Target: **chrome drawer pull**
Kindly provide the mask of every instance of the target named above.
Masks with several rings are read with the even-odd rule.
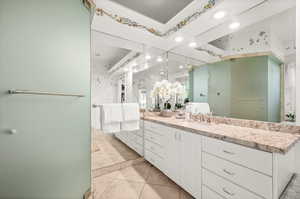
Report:
[[[223,169],[223,173],[224,172],[229,175],[234,176],[236,174],[225,169]]]
[[[232,196],[234,196],[236,194],[229,191],[225,188],[223,188],[223,192],[224,192],[229,195]]]
[[[223,150],[224,153],[232,155],[235,155],[235,153],[225,150]]]

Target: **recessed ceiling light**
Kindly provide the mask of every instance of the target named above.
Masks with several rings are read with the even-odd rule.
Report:
[[[125,73],[126,72],[130,70],[128,68],[124,68]]]
[[[231,29],[236,29],[240,27],[240,23],[238,22],[234,22],[230,24],[229,27]]]
[[[184,38],[180,36],[179,36],[175,38],[175,41],[178,42],[182,42]]]
[[[149,68],[149,67],[148,63],[145,63],[144,68],[145,69]]]
[[[151,58],[151,56],[150,55],[146,55],[145,58],[146,60],[150,60]]]
[[[182,65],[180,65],[179,68],[182,69],[185,67]]]
[[[164,75],[165,74],[164,71],[160,71],[160,75]]]
[[[198,45],[197,44],[196,42],[190,42],[189,45],[189,47],[194,48]]]
[[[226,16],[226,12],[224,11],[219,11],[215,13],[214,16],[215,19],[221,19],[225,17]]]
[[[157,60],[157,62],[162,62],[164,60],[160,57],[158,57]]]
[[[133,66],[137,66],[138,65],[137,62],[133,62],[132,65]]]

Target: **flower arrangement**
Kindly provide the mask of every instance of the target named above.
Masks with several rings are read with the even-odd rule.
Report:
[[[171,99],[172,90],[171,89],[171,84],[170,82],[166,80],[162,80],[161,82],[156,82],[152,91],[151,92],[151,96],[153,97],[157,97],[157,96],[164,102],[165,102]]]
[[[151,97],[156,100],[156,108],[159,107],[157,104],[162,103],[166,109],[170,109],[170,105],[170,101],[174,100],[175,102],[173,103],[178,104],[178,100],[184,96],[185,92],[185,90],[182,84],[178,82],[172,83],[174,84],[171,83],[167,80],[163,80],[159,82],[156,82],[151,92]],[[169,106],[165,106],[165,104],[168,104]]]

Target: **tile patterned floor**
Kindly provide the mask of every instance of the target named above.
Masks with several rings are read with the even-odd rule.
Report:
[[[103,134],[102,132],[97,130],[93,130],[92,133],[92,138],[93,142],[92,147],[92,171],[95,170],[106,167],[110,166],[123,162],[140,158],[140,157],[136,152],[132,150],[112,135],[107,134]]]
[[[300,175],[298,174],[291,183],[284,194],[282,196],[280,199],[300,199]]]
[[[92,179],[93,199],[193,199],[193,197],[188,194],[161,172],[159,170],[147,163],[142,163],[134,165],[123,168],[117,169],[111,169],[114,171]],[[118,164],[125,163],[130,163],[130,161],[137,160],[140,156],[112,135],[103,134],[101,131],[93,130],[92,137],[93,135],[92,156],[92,172],[100,169],[107,168],[107,169],[112,168]],[[298,175],[293,181],[287,190],[280,199],[300,199],[300,176]]]
[[[193,199],[193,197],[188,194],[161,172],[157,169],[148,163],[141,163],[136,165],[129,167],[95,178],[93,182],[94,191],[93,195],[95,199]]]

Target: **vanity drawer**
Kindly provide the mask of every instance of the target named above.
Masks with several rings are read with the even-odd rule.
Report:
[[[165,157],[164,150],[165,149],[161,146],[157,144],[156,144],[153,142],[146,140],[145,141],[145,149],[152,152],[153,153],[163,158]]]
[[[142,138],[143,134],[143,130],[141,129],[139,130],[133,132],[133,133],[138,136],[141,136]]]
[[[216,157],[208,154],[204,152],[202,155],[202,166],[206,169],[212,171],[217,174],[241,186],[246,188],[259,195],[267,199],[272,199],[272,179],[271,177],[254,171],[249,169],[230,162]]]
[[[133,147],[133,150],[137,152],[139,155],[143,156],[143,149],[142,145],[140,145],[135,143],[132,147]]]
[[[253,149],[235,144],[230,143],[211,138],[205,137],[203,137],[203,151],[217,156],[222,158],[244,166],[261,172],[266,174],[270,176],[272,176],[272,153],[270,153]]]
[[[163,145],[163,137],[165,137],[161,135],[147,130],[145,130],[145,134],[144,137],[145,135],[145,140],[147,140],[153,142],[157,144]]]
[[[203,186],[202,189],[202,199],[225,199],[219,195],[208,188],[209,187]]]
[[[140,136],[136,136],[135,141],[137,143],[140,145],[143,145],[143,138]]]
[[[144,129],[149,130],[151,131],[159,134],[162,135],[164,128],[168,128],[162,125],[151,122],[145,121],[144,124]]]
[[[137,135],[133,132],[127,132],[127,135],[128,139],[133,140],[135,140],[136,136]]]
[[[211,189],[222,196],[227,199],[263,199],[263,198],[256,195],[222,178],[210,172],[205,169],[203,169],[203,184],[204,184]]]
[[[164,159],[155,154],[150,151],[146,149],[145,152],[145,159],[155,166],[156,167],[162,171],[164,171]]]
[[[127,136],[127,132],[119,132],[115,134],[116,137],[123,142],[126,142]]]

